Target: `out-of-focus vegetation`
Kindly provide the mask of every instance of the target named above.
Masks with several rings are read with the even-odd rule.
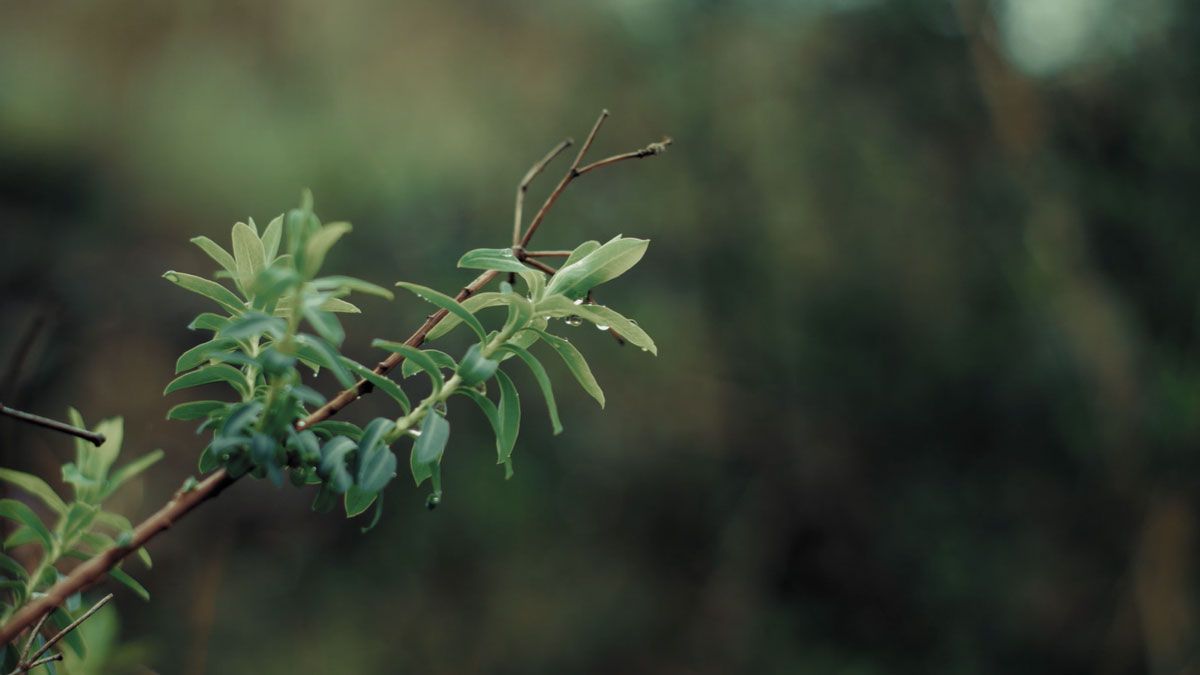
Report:
[[[223,233],[237,219],[269,220],[306,185],[321,196],[320,211],[356,225],[327,268],[387,285],[401,278],[448,290],[470,278],[452,265],[463,249],[507,244],[515,181],[563,135],[582,136],[602,106],[614,111],[595,154],[633,149],[668,132],[677,140],[668,156],[586,176],[572,186],[538,236],[545,247],[622,234],[653,239],[648,258],[603,298],[640,319],[661,349],[651,361],[591,329],[575,328],[609,398],[603,414],[579,391],[559,396],[572,421],[562,437],[529,423],[512,482],[495,480],[486,421],[460,425],[443,467],[456,495],[430,514],[419,489],[395,489],[379,528],[365,536],[339,518],[311,513],[306,496],[255,482],[237,486],[151,546],[157,565],[142,577],[155,602],[117,591],[119,632],[159,672],[797,673],[1177,672],[1197,665],[1197,482],[1200,452],[1200,233],[1195,214],[1200,148],[1200,5],[1182,0],[747,0],[735,1],[134,3],[109,2],[9,3],[0,8],[0,401],[44,413],[75,405],[89,418],[124,415],[130,455],[162,446],[168,458],[113,499],[116,511],[145,514],[193,471],[202,440],[163,418],[174,357],[196,338],[184,327],[203,301],[183,308],[160,271],[208,264],[186,238]],[[428,311],[416,299],[364,300],[364,316],[348,318],[346,354],[371,363],[370,336],[405,336]],[[70,449],[60,437],[2,423],[0,464],[51,476]],[[378,395],[348,411],[354,421],[394,412]],[[529,418],[546,412],[527,396]]]

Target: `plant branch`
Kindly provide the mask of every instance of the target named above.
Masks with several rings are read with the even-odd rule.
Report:
[[[44,659],[40,661],[38,659],[54,645],[92,616],[113,598],[113,594],[109,593],[84,613],[44,643],[39,650],[29,657],[29,661],[20,665],[27,671],[49,660],[57,660],[56,658]],[[56,657],[62,658],[61,654]]]
[[[512,242],[514,247],[520,244],[524,199],[529,187],[533,180],[538,175],[560,154],[573,143],[573,139],[567,137],[529,169],[517,187],[514,214],[514,224]]]
[[[549,250],[547,251],[527,251],[525,254],[527,258],[556,257],[569,257],[573,251],[563,250]]]
[[[664,137],[662,141],[650,144],[642,149],[626,153],[616,155],[594,162],[583,167],[578,170],[578,175],[582,175],[599,168],[627,160],[643,158],[649,156],[653,156],[661,154],[665,152],[667,147],[671,145],[673,141],[670,137]]]
[[[523,260],[524,264],[528,265],[548,274],[553,276],[557,271],[556,269],[537,260],[526,258],[528,259]]]
[[[106,440],[104,435],[41,416],[25,412],[0,404],[0,414],[32,424],[88,440],[96,446],[102,445]]]
[[[180,489],[169,502],[135,528],[128,543],[114,546],[96,555],[78,566],[39,597],[22,607],[0,630],[0,644],[9,644],[27,627],[65,602],[67,598],[101,580],[105,574],[127,556],[143,546],[157,535],[166,530],[196,507],[217,495],[236,481],[223,469],[219,469],[189,490]]]
[[[526,247],[551,208],[570,182],[579,175],[578,167],[594,140],[600,128],[609,115],[608,109],[604,109],[601,113],[584,142],[571,166],[536,214],[518,243],[513,246]]]
[[[105,550],[78,566],[39,597],[23,607],[0,629],[0,645],[10,643],[26,628],[64,602],[70,596],[101,580],[109,570],[203,503],[217,496],[237,480],[222,467],[197,484],[178,490],[169,502],[135,528],[128,542]],[[600,115],[567,173],[539,210],[515,248],[524,249],[554,203],[569,183],[581,174],[578,167],[608,114],[606,109]],[[298,429],[307,428],[329,418],[374,388],[367,380],[361,380],[294,425]],[[422,344],[430,331],[449,314],[445,309],[432,313],[404,343],[415,348]],[[454,297],[460,302],[478,292],[498,276],[499,272],[490,269],[476,277]],[[569,143],[563,141],[527,173],[527,181],[537,176]],[[403,355],[391,354],[374,368],[375,374],[384,375],[404,361]],[[637,155],[639,151],[599,162],[584,168],[588,170]]]

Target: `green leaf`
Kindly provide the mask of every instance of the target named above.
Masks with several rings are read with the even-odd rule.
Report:
[[[344,507],[347,518],[355,517],[366,511],[376,500],[378,492],[367,491],[362,489],[357,486],[351,486],[345,493],[343,499]]]
[[[261,239],[264,252],[264,258],[267,265],[270,265],[276,258],[279,248],[282,232],[283,214],[280,214],[269,223],[262,235]]]
[[[131,590],[144,601],[149,601],[150,595],[147,589],[127,573],[118,567],[113,567],[107,571],[111,577]]]
[[[28,573],[21,564],[12,558],[4,554],[0,554],[0,572],[2,572],[9,578],[16,580],[28,580]]]
[[[206,236],[201,236],[190,239],[190,241],[198,246],[224,269],[232,275],[236,275],[236,264],[233,256],[217,243]]]
[[[86,654],[86,647],[82,637],[78,630],[72,630],[64,635],[63,640],[76,654],[78,657],[83,658]],[[55,608],[51,613],[49,621],[56,628],[60,631],[65,630],[73,621],[72,617],[62,608]]]
[[[237,347],[237,343],[231,339],[218,338],[202,343],[184,352],[176,362],[176,374],[196,367],[209,361],[213,354],[231,350]]]
[[[505,305],[506,301],[503,293],[493,292],[484,292],[463,300],[460,305],[473,314],[487,307]],[[461,319],[454,315],[447,315],[428,333],[427,339],[431,341],[444,335],[462,323]]]
[[[650,336],[635,323],[617,312],[605,306],[592,304],[575,305],[572,301],[560,295],[546,297],[536,308],[539,315],[551,317],[565,317],[576,315],[597,325],[607,326],[617,331],[630,343],[656,355],[657,348]]]
[[[40,541],[39,537],[31,528],[24,526],[20,526],[4,540],[3,545],[4,549],[11,549],[23,545]]]
[[[306,245],[305,256],[305,269],[309,277],[313,276],[321,267],[327,253],[338,240],[352,229],[349,223],[340,222],[325,225],[309,237]]]
[[[201,295],[214,301],[231,313],[239,315],[245,310],[245,305],[229,290],[217,283],[194,275],[173,271],[164,272],[163,277],[185,289]]]
[[[405,344],[379,339],[372,341],[372,346],[403,355],[408,360],[414,363],[428,374],[432,381],[435,393],[440,390],[444,384],[444,377],[434,360],[428,355],[420,350]]]
[[[649,244],[648,240],[628,238],[622,238],[618,236],[577,260],[560,268],[550,281],[546,289],[548,294],[563,294],[572,297],[580,297],[592,288],[619,276],[632,267],[642,258]]]
[[[412,450],[410,460],[410,466],[415,482],[419,486],[425,479],[433,476],[435,467],[440,463],[449,436],[450,428],[448,421],[435,410],[429,410],[423,421],[420,434],[415,441]]]
[[[187,327],[191,330],[206,330],[216,333],[229,322],[229,318],[225,317],[209,312],[204,312],[197,316]]]
[[[248,224],[239,222],[232,227],[233,254],[236,264],[235,280],[245,295],[250,296],[255,280],[260,272],[266,267],[264,246],[254,229]]]
[[[605,405],[605,397],[589,366],[580,351],[566,339],[551,334],[543,330],[536,330],[542,339],[556,351],[584,390],[596,400],[603,409]]]
[[[356,486],[365,493],[375,493],[383,489],[395,474],[397,462],[396,456],[383,440],[385,435],[395,427],[395,423],[383,418],[377,418],[368,424],[359,443],[358,468]]]
[[[96,505],[80,501],[72,503],[67,513],[63,516],[57,529],[60,540],[68,543],[72,541],[92,524],[99,509]]]
[[[324,513],[330,512],[336,503],[338,494],[332,490],[328,484],[323,484],[318,490],[311,507],[313,511]]]
[[[347,388],[353,386],[356,382],[342,363],[337,353],[327,344],[321,340],[305,334],[299,334],[294,338],[298,344],[298,356],[303,359],[317,364],[330,370],[341,385]]]
[[[457,264],[458,268],[493,270],[519,273],[530,269],[519,261],[511,248],[481,248],[469,251],[461,257]]]
[[[373,529],[378,523],[382,515],[384,498],[384,493],[380,492],[375,501],[375,509],[371,519],[370,523],[363,527],[360,531],[365,534]]]
[[[503,294],[503,300],[508,306],[508,315],[506,319],[504,330],[515,330],[527,324],[533,316],[534,310],[532,305],[529,300],[515,293],[510,292]]]
[[[0,480],[13,484],[28,493],[38,498],[51,509],[60,515],[66,512],[67,506],[64,502],[45,481],[34,475],[0,467]]]
[[[164,396],[183,389],[216,382],[226,382],[243,395],[248,394],[246,377],[242,372],[230,366],[223,364],[216,364],[203,367],[175,378],[163,391]]]
[[[233,437],[239,434],[258,418],[264,407],[263,403],[259,401],[251,401],[235,405],[222,425],[220,436]]]
[[[259,337],[265,334],[269,335],[274,339],[280,339],[285,333],[287,326],[286,322],[282,319],[259,312],[249,312],[231,321],[218,332],[219,337],[231,340],[248,340]]]
[[[303,314],[309,323],[322,338],[332,345],[337,346],[344,340],[345,334],[339,320],[331,313],[306,305],[303,310]]]
[[[185,403],[174,406],[168,412],[166,418],[172,420],[188,421],[205,418],[212,412],[228,405],[226,402],[210,400],[203,400]]]
[[[559,417],[550,379],[540,361],[525,349],[509,343],[501,346],[500,349],[514,354],[524,361],[533,374],[545,398],[554,434],[560,434],[563,429]]]
[[[500,397],[497,413],[500,429],[497,439],[499,457],[501,462],[506,461],[511,457],[519,431],[520,419],[520,407],[519,394],[511,379],[501,370],[497,370],[495,376],[499,385]]]
[[[398,282],[396,285],[415,294],[420,298],[454,315],[471,328],[481,340],[485,338],[486,332],[477,318],[467,309],[453,298],[430,288],[406,282]]]
[[[322,460],[318,468],[318,474],[324,479],[331,490],[339,494],[345,493],[353,484],[353,478],[346,467],[346,455],[356,449],[356,443],[346,436],[339,436],[331,439],[322,447]]]
[[[499,361],[483,357],[481,351],[480,344],[471,344],[456,370],[465,385],[470,386],[480,383],[490,378],[499,366]]]
[[[397,402],[406,414],[411,411],[411,404],[407,396],[398,384],[386,376],[376,373],[371,369],[348,358],[342,356],[342,362],[356,374],[367,381]]]
[[[125,517],[119,514],[105,511],[100,511],[96,516],[96,521],[100,524],[104,525],[112,529],[119,534],[131,533],[133,529],[132,523]]]
[[[337,436],[345,436],[356,441],[362,437],[363,430],[353,423],[337,420],[326,420],[316,424],[311,427],[312,431],[320,433],[330,438]]]
[[[453,393],[465,396],[474,401],[481,410],[489,422],[496,437],[499,439],[501,432],[501,424],[499,420],[497,407],[494,403],[480,392],[474,389],[468,388],[459,388]],[[500,446],[498,439],[497,445],[498,451]],[[503,457],[498,458],[502,461]]]
[[[44,552],[49,553],[55,549],[54,537],[34,512],[23,503],[13,499],[0,499],[0,517],[7,518],[27,527],[42,545]]]
[[[575,248],[567,259],[563,263],[561,267],[565,268],[580,260],[584,257],[593,252],[601,246],[599,242],[595,240],[590,240],[582,243]]]
[[[428,356],[433,362],[439,370],[448,370],[452,372],[457,371],[457,364],[453,357],[442,351],[435,349],[425,349],[421,352]],[[406,359],[401,363],[400,368],[402,377],[406,379],[422,371],[422,368],[414,362]]]
[[[331,297],[321,302],[317,308],[325,312],[359,314],[362,310],[350,302],[335,297]]]
[[[123,466],[112,473],[100,496],[101,501],[106,499],[126,482],[144,471],[162,459],[166,455],[162,450],[158,449],[139,458]]]
[[[333,275],[316,279],[312,282],[312,286],[320,291],[340,290],[356,292],[381,297],[391,301],[395,296],[390,290],[354,277]]]

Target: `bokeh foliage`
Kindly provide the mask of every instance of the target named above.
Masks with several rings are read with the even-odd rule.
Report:
[[[601,106],[615,113],[598,145],[619,152],[670,132],[677,141],[667,157],[579,180],[538,235],[546,247],[626,233],[656,240],[647,260],[602,298],[638,317],[662,347],[659,359],[631,359],[596,330],[575,329],[608,395],[603,414],[580,395],[559,397],[574,423],[552,443],[546,425],[529,425],[521,472],[507,483],[466,451],[448,459],[462,497],[429,515],[416,491],[390,501],[380,527],[368,537],[260,484],[237,487],[164,539],[144,580],[156,602],[119,601],[122,635],[154,642],[160,671],[569,672],[1170,672],[1196,653],[1196,511],[1200,233],[1195,222],[1200,8],[1182,0],[1061,0],[1057,18],[1038,15],[1037,0],[660,0],[656,2],[292,2],[277,3],[21,3],[0,8],[0,207],[5,359],[37,323],[23,371],[0,380],[0,400],[52,412],[72,403],[95,417],[124,415],[131,453],[163,446],[169,455],[118,507],[127,514],[159,502],[193,469],[197,438],[162,421],[161,383],[193,336],[181,328],[202,305],[179,307],[161,269],[194,269],[204,258],[179,242],[199,232],[217,238],[232,219],[274,210],[311,185],[328,211],[357,224],[329,264],[367,279],[409,279],[447,290],[468,279],[452,265],[464,248],[506,245],[513,186],[531,162],[568,132],[580,137]],[[404,336],[427,311],[418,301],[365,299],[343,351],[364,364],[380,357],[365,336]],[[52,440],[4,425],[4,464],[48,475],[64,457]],[[456,440],[489,450],[490,428],[456,427]],[[387,402],[363,399],[353,420],[385,414]]]

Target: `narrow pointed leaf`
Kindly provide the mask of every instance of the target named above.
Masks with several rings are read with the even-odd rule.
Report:
[[[0,499],[0,517],[7,518],[27,527],[42,545],[45,552],[51,552],[54,548],[54,537],[50,531],[33,511],[23,503],[13,499]]]
[[[0,481],[7,482],[20,488],[31,495],[35,496],[51,509],[60,515],[66,513],[67,505],[44,480],[34,475],[0,467]]]
[[[197,316],[187,327],[191,330],[207,330],[215,333],[228,324],[229,318],[225,317],[209,312],[204,312]]]
[[[344,508],[347,518],[353,518],[365,512],[376,500],[378,496],[378,492],[364,490],[356,486],[351,486],[346,492],[343,498]]]
[[[520,419],[520,405],[519,394],[512,380],[501,370],[497,370],[495,376],[499,385],[500,397],[497,408],[498,420],[500,424],[500,433],[497,438],[497,449],[500,462],[508,460],[511,456],[519,433]]]
[[[211,359],[214,354],[231,350],[237,347],[237,343],[230,339],[221,337],[200,344],[184,352],[176,362],[176,373],[192,369],[205,363]]]
[[[236,275],[237,267],[233,256],[213,240],[205,236],[201,236],[190,239],[190,241],[198,246],[224,269],[232,275]]]
[[[405,359],[411,361],[427,373],[432,380],[435,391],[439,391],[444,384],[444,377],[434,360],[424,352],[409,345],[380,339],[372,341],[372,346],[403,355]]]
[[[230,366],[223,364],[216,364],[203,367],[175,378],[163,391],[163,396],[187,388],[217,382],[226,382],[236,389],[239,393],[246,394],[247,390],[246,376],[240,371]]]
[[[145,601],[149,601],[151,595],[146,588],[123,570],[118,567],[112,567],[108,572],[111,577],[131,590],[140,598]]]
[[[229,405],[227,402],[207,400],[202,401],[196,401],[180,404],[173,407],[167,412],[167,419],[173,420],[188,421],[205,418],[212,412]]]
[[[386,376],[376,373],[371,369],[348,358],[342,356],[342,362],[358,376],[366,380],[397,402],[406,414],[411,411],[411,404],[407,396],[398,384]]]
[[[101,495],[101,500],[105,499],[112,494],[126,482],[152,466],[163,458],[165,454],[162,450],[158,449],[143,456],[127,464],[112,472]]]
[[[484,292],[465,299],[459,304],[473,314],[487,307],[505,305],[504,294],[496,292]],[[427,338],[432,341],[446,334],[451,330],[461,324],[462,320],[458,316],[451,314],[443,318],[429,333]]]
[[[461,257],[457,264],[458,268],[493,270],[508,272],[522,272],[530,269],[519,261],[511,248],[481,248],[469,251]]]
[[[282,232],[283,215],[281,214],[271,220],[261,236],[262,245],[264,250],[264,258],[267,265],[270,265],[276,258],[278,253]]]
[[[603,392],[581,352],[566,339],[551,334],[543,330],[538,330],[538,335],[557,352],[583,389],[597,401],[603,409],[605,405],[605,398]]]
[[[165,279],[174,283],[185,289],[209,298],[233,314],[241,314],[245,309],[245,305],[231,291],[217,283],[197,276],[175,271],[168,271],[163,275]]]
[[[546,401],[553,431],[556,435],[561,433],[563,429],[558,414],[556,402],[553,394],[551,382],[543,366],[538,359],[525,349],[509,343],[502,346],[501,350],[513,353],[528,366],[541,390]]]
[[[411,452],[410,467],[415,481],[418,486],[426,479],[433,475],[435,466],[440,462],[449,437],[450,427],[448,421],[434,410],[430,410],[426,415],[423,421],[420,434],[415,441]]]
[[[649,244],[649,240],[617,237],[592,251],[579,259],[563,266],[550,281],[547,287],[547,294],[563,294],[573,297],[578,297],[594,287],[619,276],[632,267],[642,258]]]
[[[394,294],[390,290],[354,277],[336,275],[323,277],[313,281],[312,286],[318,290],[325,291],[345,289],[344,290],[377,296],[389,300],[394,299]]]
[[[245,294],[249,295],[257,276],[265,267],[265,252],[262,242],[253,228],[245,223],[236,223],[232,229],[233,256],[236,262],[236,281]]]
[[[485,338],[486,332],[477,318],[467,309],[453,298],[430,288],[405,282],[398,282],[396,285],[410,291],[422,299],[440,308],[445,310],[454,315],[467,325],[478,335],[481,340]]]

